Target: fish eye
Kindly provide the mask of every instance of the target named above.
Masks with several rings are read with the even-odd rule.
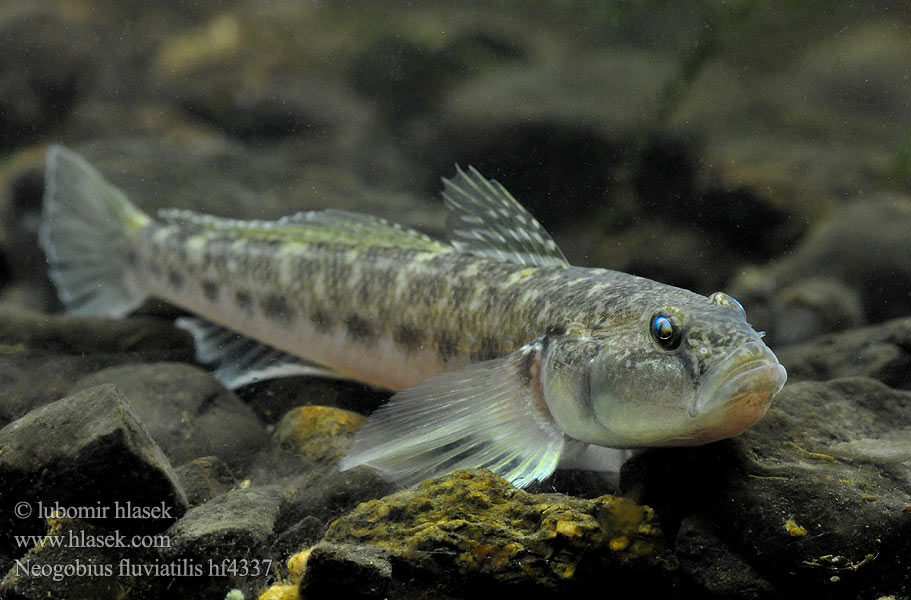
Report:
[[[667,351],[673,351],[679,347],[682,339],[681,328],[672,318],[660,312],[653,314],[650,322],[649,331],[652,338],[661,349]]]

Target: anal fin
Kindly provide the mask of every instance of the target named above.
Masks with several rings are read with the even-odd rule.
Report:
[[[177,318],[176,324],[192,334],[196,343],[196,357],[199,362],[216,365],[215,376],[226,386],[233,389],[258,381],[300,375],[307,375],[331,378],[342,378],[337,373],[323,366],[309,362],[205,320],[192,317]]]

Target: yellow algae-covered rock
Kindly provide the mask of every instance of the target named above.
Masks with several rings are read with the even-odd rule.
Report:
[[[291,581],[298,582],[302,575],[306,566],[311,550],[307,549],[291,556],[287,561],[287,565],[289,572],[289,577]]]
[[[350,514],[333,522],[322,541],[341,544],[378,546],[389,550],[393,563],[433,578],[482,576],[484,580],[542,585],[554,587],[595,577],[653,574],[665,582],[674,564],[666,552],[653,510],[627,499],[607,496],[587,500],[559,494],[529,494],[487,471],[462,470],[378,500],[363,503]]]
[[[259,596],[258,600],[298,600],[300,597],[297,584],[274,584]]]
[[[300,406],[287,412],[278,424],[275,435],[279,442],[312,460],[328,460],[339,458],[347,451],[350,440],[344,434],[356,432],[366,422],[366,418],[354,412],[327,406]]]
[[[299,583],[311,551],[307,549],[291,556],[287,561],[288,573],[288,579],[275,584],[270,587],[259,596],[258,600],[297,600],[300,598],[299,589]]]

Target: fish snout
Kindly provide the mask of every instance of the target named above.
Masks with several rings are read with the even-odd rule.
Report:
[[[752,341],[738,347],[732,351],[708,372],[698,390],[693,403],[688,412],[694,418],[725,408],[738,411],[739,420],[752,420],[744,429],[762,417],[773,397],[783,386],[787,377],[786,371],[772,351],[761,341]]]

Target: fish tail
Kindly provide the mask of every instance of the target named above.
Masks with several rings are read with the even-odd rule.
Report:
[[[49,274],[56,287],[59,298],[71,314],[115,317],[125,315],[140,305],[146,297],[133,274],[131,264],[134,253],[132,242],[134,232],[152,223],[152,219],[129,202],[125,195],[108,181],[81,156],[61,146],[50,146],[46,156],[45,187],[42,218],[39,230],[39,241],[49,263]]]

